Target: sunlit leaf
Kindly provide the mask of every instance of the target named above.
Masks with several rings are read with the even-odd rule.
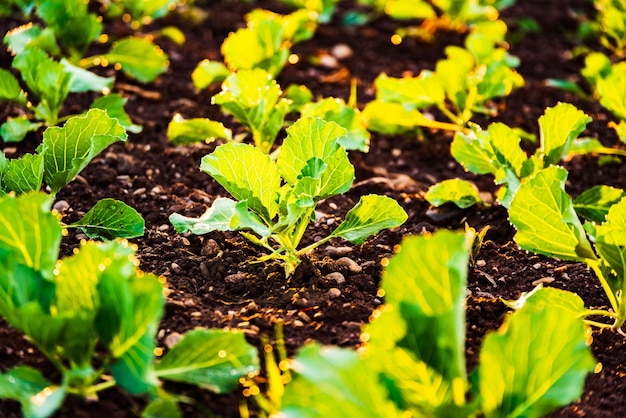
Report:
[[[80,228],[89,238],[103,238],[107,239],[124,238],[132,238],[144,235],[145,224],[144,220],[137,211],[123,202],[114,199],[106,198],[100,200],[78,221],[68,226]]]
[[[466,208],[483,202],[478,193],[478,190],[474,184],[468,181],[460,179],[449,179],[438,183],[430,187],[425,195],[425,199],[432,205],[437,207],[449,202],[453,203],[460,208]]]

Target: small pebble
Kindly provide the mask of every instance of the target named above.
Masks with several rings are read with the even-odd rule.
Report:
[[[70,208],[70,206],[68,202],[64,200],[60,200],[56,202],[55,202],[53,206],[53,209],[62,214]]]
[[[477,267],[484,267],[486,265],[486,261],[481,259],[482,260],[477,260],[475,264],[476,264]]]
[[[345,277],[342,273],[338,272],[334,272],[327,275],[326,274],[326,279],[330,281],[334,281],[338,284],[343,284],[346,280],[345,281]]]
[[[336,261],[337,265],[342,267],[346,267],[351,273],[361,273],[362,271],[362,267],[355,261],[348,257],[342,257]]]
[[[209,278],[210,276],[210,271],[206,263],[202,262],[201,262],[199,267],[200,269],[201,274],[206,278]]]
[[[327,54],[323,54],[319,56],[319,65],[325,68],[332,69],[336,69],[339,65],[338,60],[334,56]]]
[[[135,196],[140,195],[146,193],[146,188],[144,187],[136,189],[132,194]]]
[[[228,283],[240,283],[246,280],[247,276],[246,273],[240,272],[232,274],[231,274],[224,277],[224,281]]]
[[[542,264],[541,263],[537,263],[533,265],[532,268],[537,270],[541,268],[542,266]]]
[[[349,45],[345,44],[336,44],[331,50],[331,54],[336,58],[340,60],[349,58],[353,56],[353,51],[351,47]]]
[[[175,345],[182,339],[183,335],[177,332],[172,332],[165,338],[164,342],[165,346],[171,349],[174,345]]]
[[[158,231],[163,232],[168,231],[170,228],[171,227],[167,224],[163,224],[158,227]]]
[[[204,242],[201,252],[201,255],[211,258],[213,258],[218,255],[220,251],[220,247],[218,243],[213,239],[209,239]]]
[[[327,247],[326,252],[326,254],[332,257],[342,256],[347,254],[353,251],[353,249],[354,248],[345,246],[341,247],[336,247],[330,246],[332,247]]]
[[[177,274],[181,273],[182,269],[176,262],[172,262],[170,267],[172,272],[176,273]]]
[[[304,322],[307,323],[311,322],[311,318],[304,312],[298,312],[297,316]]]
[[[340,296],[341,296],[341,291],[337,288],[330,288],[327,293],[327,296],[330,298],[336,298]]]
[[[540,284],[547,284],[551,283],[555,281],[555,278],[553,277],[543,277],[532,282],[532,286],[536,286]]]
[[[294,327],[303,327],[304,325],[304,323],[302,321],[298,320],[294,320],[293,323]]]

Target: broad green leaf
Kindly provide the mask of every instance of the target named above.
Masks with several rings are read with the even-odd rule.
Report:
[[[150,330],[156,331],[155,324],[158,324],[163,312],[163,303],[162,286],[155,275],[141,274],[137,271],[132,252],[125,243],[109,242],[105,244],[111,251],[111,260],[107,267],[102,273],[98,286],[100,297],[100,308],[96,321],[96,328],[104,345],[108,347],[114,357],[119,358],[138,344],[145,345],[146,333]]]
[[[402,242],[400,252],[393,257],[383,275],[381,286],[384,290],[387,303],[399,310],[407,325],[406,335],[397,345],[408,350],[415,356],[417,361],[422,361],[448,381],[458,381],[465,382],[465,288],[467,277],[467,266],[469,255],[469,243],[464,235],[447,231],[441,231],[431,236],[419,236],[407,238]]]
[[[18,401],[22,407],[22,412],[25,418],[44,418],[52,416],[56,410],[60,407],[63,402],[66,393],[65,388],[53,385],[42,375],[40,371],[26,366],[18,366],[5,373],[0,374],[0,399],[10,399]]]
[[[408,216],[402,207],[393,199],[387,196],[373,195],[366,195],[361,198],[355,207],[352,208],[346,215],[345,219],[331,235],[343,238],[357,245],[361,244],[370,236],[377,233],[382,229],[393,228],[398,226],[405,222]]]
[[[220,62],[216,61],[212,61],[205,59],[198,64],[192,73],[192,80],[195,87],[199,89],[204,89],[216,82],[222,82],[231,73],[226,66]]]
[[[212,102],[219,105],[225,111],[231,114],[252,132],[255,145],[268,154],[277,135],[283,124],[284,118],[289,108],[289,101],[280,98],[282,92],[278,84],[269,73],[261,69],[241,70],[230,75],[223,83],[221,92],[212,97]]]
[[[13,261],[25,265],[42,274],[46,279],[51,280],[58,257],[59,247],[61,239],[61,227],[57,218],[50,213],[51,199],[48,195],[38,193],[36,194],[25,194],[17,197],[5,196],[0,199],[0,249],[9,252]]]
[[[590,349],[586,344],[585,326],[581,317],[562,307],[553,305],[550,300],[543,300],[527,306],[512,314],[499,331],[486,335],[480,354],[480,363],[478,369],[478,387],[482,409],[486,417],[544,417],[554,410],[575,400],[581,395],[586,375],[593,370],[595,363]],[[569,294],[569,298],[576,298],[576,306],[582,306],[582,301],[574,294]]]
[[[317,24],[315,20],[317,16],[308,10],[297,10],[292,13],[284,15],[272,12],[268,10],[257,8],[246,15],[247,26],[254,29],[269,21],[278,23],[283,27],[282,39],[290,44],[294,44],[309,39],[314,35]],[[261,32],[262,36],[266,34]]]
[[[125,141],[127,137],[125,130],[116,120],[109,117],[106,112],[99,109],[91,109],[83,116],[78,116],[70,118],[63,127],[49,127],[44,133],[41,153],[44,157],[45,163],[44,176],[46,183],[52,188],[52,193],[56,194],[59,190],[73,180],[76,175],[80,173],[95,156],[111,144],[118,141]]]
[[[135,133],[140,133],[142,130],[142,126],[133,123],[130,117],[125,111],[124,106],[126,103],[127,99],[118,94],[109,94],[96,99],[90,106],[90,108],[97,108],[106,111],[108,116],[117,120],[128,132]]]
[[[26,83],[29,89],[40,99],[39,103],[35,108],[35,112],[38,117],[45,120],[49,125],[53,125],[57,123],[58,113],[69,92],[71,78],[71,74],[64,69],[63,65],[49,58],[46,53],[36,47],[29,47],[15,58],[12,65],[20,71],[23,79]]]
[[[154,364],[156,343],[155,338],[158,328],[158,322],[154,322],[146,330],[143,336],[118,359],[111,367],[113,376],[118,384],[131,394],[138,395],[154,390],[158,385],[158,380],[154,372]]]
[[[112,239],[119,238],[134,238],[144,235],[145,221],[137,211],[123,202],[114,199],[106,198],[100,200],[78,221],[68,226],[80,228],[88,237],[93,239],[98,238]]]
[[[197,329],[187,332],[184,336],[155,366],[156,375],[160,378],[192,384],[217,393],[225,393],[234,389],[237,385],[240,377],[258,370],[260,366],[256,349],[246,342],[244,334],[232,331]]]
[[[82,57],[88,46],[99,37],[102,30],[102,25],[101,21],[96,14],[88,12],[87,3],[76,2],[72,0],[46,0],[47,1],[38,3],[36,11],[48,27],[52,28],[57,38],[71,55],[77,58]]]
[[[216,148],[214,152],[204,157],[201,162],[201,170],[210,175],[228,191],[238,201],[247,201],[248,207],[258,214],[267,222],[274,218],[278,210],[277,195],[280,187],[281,179],[276,165],[269,156],[252,145],[236,143],[227,143]]]
[[[574,106],[568,103],[560,103],[552,108],[547,108],[544,114],[539,118],[540,136],[540,151],[544,157],[545,165],[556,164],[567,154],[572,142],[576,139],[586,126],[592,119]]]
[[[27,115],[21,115],[14,118],[9,117],[0,127],[0,137],[6,142],[21,142],[29,132],[35,131],[41,127],[42,123],[31,122]]]
[[[614,281],[611,285],[617,288],[613,289],[623,291],[624,281],[626,274],[626,234],[626,199],[622,197],[619,202],[610,207],[606,216],[606,222],[596,228],[595,234],[596,242],[596,248],[603,260],[611,267]]]
[[[496,166],[499,166],[496,175],[502,167],[510,167],[517,177],[522,177],[522,167],[524,163],[528,158],[525,152],[521,149],[520,144],[521,139],[516,131],[501,123],[493,123],[488,128],[488,140],[493,150],[495,160],[497,161]]]
[[[5,36],[3,41],[11,52],[17,55],[21,54],[26,48],[37,47],[53,56],[57,56],[61,55],[61,51],[57,43],[55,33],[50,27],[44,28],[31,22],[9,31]]]
[[[388,103],[397,103],[402,104],[407,111],[424,108],[429,106],[443,104],[445,100],[445,91],[442,85],[432,72],[428,71],[424,71],[417,77],[410,77],[396,78],[387,76],[385,73],[381,73],[375,80],[375,85],[377,92],[376,99]]]
[[[354,181],[354,168],[348,159],[347,153],[339,144],[339,139],[345,136],[346,130],[333,122],[327,122],[319,118],[301,118],[287,129],[287,137],[282,144],[276,164],[282,176],[288,184],[295,186],[303,179],[312,179],[308,188],[311,197],[317,201],[327,197],[346,192]],[[311,159],[319,159],[326,165],[325,170],[314,177],[306,175],[303,171]]]
[[[284,97],[290,101],[290,112],[300,112],[307,105],[313,101],[313,92],[304,85],[291,84],[287,88],[284,93]]]
[[[435,17],[436,13],[432,6],[428,2],[420,0],[390,0],[385,7],[385,12],[392,17],[396,19],[430,19]]]
[[[229,231],[252,230],[259,235],[265,237],[270,236],[270,229],[252,212],[248,210],[247,201],[237,202],[227,198],[218,198],[204,214],[197,218],[186,217],[176,213],[170,215],[169,219],[177,232],[182,233],[189,231],[197,235],[201,235],[214,231]]]
[[[571,197],[564,191],[564,184],[568,174],[565,169],[557,166],[551,166],[539,172],[529,180],[520,186],[511,203],[509,211],[510,221],[518,231],[514,238],[517,243],[522,249],[566,260],[578,261],[595,260],[596,257],[574,209]]]
[[[224,126],[221,122],[211,120],[207,118],[202,118],[184,119],[180,114],[176,114],[168,125],[167,132],[168,140],[175,145],[182,145],[200,142],[210,143],[217,139],[223,139],[228,141],[232,140],[232,131]]]
[[[464,169],[476,174],[496,174],[498,168],[495,164],[494,153],[489,140],[490,137],[488,133],[483,131],[477,125],[472,131],[466,132],[456,132],[451,147],[451,154],[461,165]]]
[[[370,131],[378,132],[383,134],[394,135],[415,131],[419,126],[428,126],[428,121],[426,117],[417,110],[407,110],[402,104],[396,103],[389,103],[378,100],[374,100],[367,104],[362,113],[364,119]]]
[[[177,2],[174,0],[121,0],[126,10],[129,12],[133,19],[138,21],[143,20],[149,21],[152,19],[157,19],[166,16],[168,12],[172,10],[172,8],[176,6]],[[151,19],[144,19],[149,18]]]
[[[183,418],[182,413],[178,407],[177,400],[173,397],[170,396],[166,397],[159,397],[151,401],[150,402],[143,411],[141,417],[144,418]]]
[[[456,178],[442,181],[430,187],[425,195],[425,199],[433,206],[438,207],[446,203],[451,202],[460,208],[464,209],[483,202],[475,185],[471,182]]]
[[[24,105],[27,100],[25,92],[21,88],[18,81],[9,71],[0,68],[0,101],[4,100],[13,102]]]
[[[24,154],[21,158],[10,161],[6,169],[4,176],[0,181],[0,189],[7,193],[14,191],[17,195],[29,192],[35,192],[40,190],[43,182],[44,166],[44,160],[42,156],[38,154]]]
[[[590,154],[595,155],[600,154],[625,156],[626,152],[618,148],[605,147],[597,138],[578,138],[573,141],[569,148],[568,152],[564,159],[568,160],[577,155],[586,155]],[[616,124],[609,124],[610,127],[614,128],[620,136],[619,130],[621,128]]]
[[[573,200],[573,206],[577,213],[579,215],[586,219],[599,224],[603,223],[610,208],[622,199],[626,194],[624,190],[604,185],[596,185],[591,188],[586,190]]]
[[[375,373],[367,367],[367,363],[363,362],[353,350],[333,347],[321,347],[316,344],[303,347],[294,360],[292,367],[295,375],[290,383],[286,386],[282,401],[280,415],[289,418],[353,417],[374,418],[382,417],[399,418],[404,414],[389,400],[386,388],[379,380]]]
[[[310,103],[304,106],[301,111],[301,117],[319,117],[327,121],[335,122],[346,130],[346,136],[339,139],[339,143],[345,150],[357,150],[365,152],[369,150],[370,135],[365,126],[359,110],[348,106],[342,99],[326,98],[314,103]]]
[[[143,83],[149,83],[155,80],[157,76],[166,71],[169,65],[168,57],[161,48],[149,41],[143,38],[129,37],[116,42],[108,54],[102,56],[112,63],[120,65],[123,72]]]
[[[90,91],[101,92],[108,92],[113,85],[114,77],[102,77],[90,71],[83,69],[72,64],[64,58],[60,62],[63,66],[66,72],[71,73],[69,89],[70,92],[86,92]]]
[[[250,70],[256,68],[265,70],[274,77],[279,73],[286,63],[289,53],[289,49],[283,45],[285,29],[281,22],[271,19],[258,22],[252,27],[242,28],[230,34],[222,43],[221,50],[225,63],[231,71]]]
[[[521,309],[526,306],[532,309],[540,308],[548,304],[563,310],[573,317],[578,317],[583,318],[586,313],[586,309],[581,298],[571,292],[555,288],[549,287],[544,288],[541,284],[529,292],[525,292],[515,301],[502,301],[508,306],[516,310]]]
[[[626,70],[618,71],[614,70],[605,78],[598,81],[597,86],[601,104],[622,120],[626,120],[626,98],[624,97],[626,94]]]

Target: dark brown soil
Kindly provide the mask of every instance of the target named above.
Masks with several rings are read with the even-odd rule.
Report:
[[[64,221],[73,222],[103,196],[123,200],[144,215],[147,229],[145,236],[136,240],[142,270],[166,276],[171,291],[159,335],[159,342],[172,332],[182,333],[197,326],[245,329],[250,342],[258,345],[260,333],[271,333],[276,320],[284,321],[287,350],[292,354],[308,340],[350,347],[358,345],[360,328],[381,301],[376,295],[382,269],[380,261],[391,256],[395,245],[405,236],[443,228],[461,229],[466,222],[477,229],[490,226],[475,267],[470,268],[467,319],[467,360],[470,371],[478,362],[477,355],[484,333],[499,326],[507,310],[499,298],[512,299],[533,288],[539,279],[549,285],[578,292],[590,307],[608,305],[594,276],[579,264],[562,262],[521,252],[512,241],[513,231],[504,208],[493,206],[432,211],[422,195],[434,182],[455,177],[472,180],[488,195],[495,191],[491,178],[466,174],[449,154],[450,133],[426,131],[422,138],[373,135],[370,153],[350,153],[357,170],[355,185],[346,195],[326,200],[319,209],[323,214],[306,235],[310,241],[327,234],[363,194],[382,193],[397,199],[410,215],[408,221],[397,230],[383,232],[357,247],[338,240],[322,247],[304,261],[289,281],[278,264],[251,264],[262,252],[237,234],[216,232],[201,237],[176,234],[167,219],[173,211],[196,217],[224,190],[199,169],[200,159],[214,149],[215,145],[169,146],[166,136],[167,125],[174,114],[220,119],[235,130],[241,129],[209,102],[219,85],[200,92],[192,86],[190,73],[202,58],[220,59],[219,45],[229,32],[243,25],[243,14],[257,6],[284,12],[288,10],[272,1],[244,2],[229,0],[215,0],[205,7],[209,14],[208,21],[195,27],[173,15],[157,25],[174,24],[184,31],[188,41],[181,47],[161,39],[159,43],[171,57],[171,69],[154,83],[133,88],[136,83],[118,74],[115,90],[128,97],[127,109],[135,121],[145,126],[142,134],[130,136],[128,143],[114,145],[97,157],[75,181],[57,196],[68,203]],[[291,83],[306,84],[316,96],[348,98],[351,78],[357,79],[359,104],[363,105],[374,97],[373,80],[382,71],[395,77],[433,67],[446,45],[462,43],[462,35],[442,32],[429,45],[410,38],[396,47],[388,40],[401,23],[382,17],[361,28],[347,27],[336,23],[320,26],[313,39],[292,48],[302,58],[298,64],[285,67],[278,80],[284,88]],[[526,85],[503,102],[497,118],[478,120],[483,126],[496,120],[537,134],[537,119],[547,107],[562,101],[571,102],[594,118],[584,135],[598,137],[605,145],[615,146],[619,140],[606,124],[613,117],[597,104],[546,86],[546,78],[580,80],[581,58],[571,59],[569,52],[578,45],[576,16],[593,12],[589,2],[582,0],[518,0],[518,4],[502,13],[511,31],[518,31],[518,18],[531,17],[539,23],[542,31],[522,37],[510,46],[510,53],[519,56]],[[592,348],[603,370],[588,377],[582,400],[553,414],[560,417],[605,417],[626,416],[625,375],[626,349],[623,338],[614,332],[595,333]],[[56,417],[124,417],[137,415],[146,401],[115,390],[105,391],[98,403],[70,398]],[[626,167],[621,164],[598,166],[596,157],[584,157],[566,163],[570,171],[569,190],[574,195],[597,183],[626,188]],[[58,377],[51,366],[18,334],[2,323],[0,327],[0,372],[22,363],[42,368],[52,380]],[[238,393],[221,396],[179,385],[169,387],[174,392],[187,394],[222,417],[238,416]],[[354,56],[340,61],[337,68],[314,67],[306,58],[324,53],[341,42],[350,45]],[[10,158],[33,151],[39,139],[35,134],[22,143],[1,145]],[[17,403],[0,400],[0,417],[20,416]],[[70,98],[66,112],[80,112],[90,99],[79,96]],[[347,256],[363,267],[359,274],[352,273],[336,261]],[[79,244],[81,234],[70,234],[64,242],[64,254]],[[341,271],[347,280],[341,284],[327,278],[328,273]],[[19,23],[5,18],[0,24],[2,34]],[[10,55],[0,53],[0,67],[10,68]],[[0,107],[0,119],[16,111],[11,106]],[[341,2],[341,11],[353,8],[353,1]],[[110,25],[110,33],[122,33],[128,29]],[[200,415],[197,409],[187,407],[185,416]],[[331,287],[340,290],[340,296],[329,297]]]

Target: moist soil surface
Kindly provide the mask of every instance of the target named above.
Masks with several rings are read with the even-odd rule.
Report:
[[[608,303],[596,278],[582,265],[533,255],[517,249],[504,207],[487,204],[463,210],[451,206],[432,210],[422,196],[434,182],[457,177],[474,181],[486,201],[493,202],[496,188],[491,177],[467,174],[450,155],[451,133],[425,130],[421,135],[387,136],[373,134],[369,153],[350,152],[350,158],[356,168],[356,179],[350,192],[321,203],[317,221],[309,227],[304,245],[328,234],[363,194],[376,193],[394,197],[410,215],[406,223],[397,229],[384,231],[358,247],[336,239],[307,256],[289,280],[278,263],[253,263],[264,252],[236,233],[215,232],[202,236],[177,234],[167,220],[172,212],[198,217],[218,197],[228,194],[199,167],[201,158],[215,149],[216,143],[174,147],[168,143],[165,129],[176,112],[187,118],[206,117],[221,120],[239,134],[241,127],[211,104],[211,96],[219,91],[219,85],[198,92],[191,83],[191,73],[201,59],[220,60],[220,45],[228,33],[244,25],[244,14],[256,7],[287,13],[285,6],[272,1],[244,2],[229,0],[215,0],[201,7],[209,14],[205,23],[194,25],[175,14],[156,22],[145,31],[173,24],[185,32],[186,42],[180,46],[163,39],[156,40],[170,56],[171,68],[154,82],[143,86],[119,73],[113,90],[129,98],[126,107],[134,121],[144,126],[142,134],[131,134],[125,144],[115,144],[99,155],[76,179],[59,193],[57,205],[66,223],[75,221],[104,196],[121,200],[137,209],[146,220],[146,236],[131,241],[137,244],[141,270],[165,276],[170,292],[158,337],[160,347],[168,336],[202,326],[245,330],[248,341],[260,347],[260,334],[272,335],[275,322],[284,322],[285,343],[290,356],[310,340],[352,348],[359,345],[359,331],[374,309],[384,301],[376,295],[384,262],[405,236],[443,229],[460,230],[466,223],[478,230],[490,226],[484,243],[469,271],[467,307],[467,370],[475,368],[483,335],[501,324],[508,310],[499,298],[514,299],[540,283],[577,292],[589,307],[606,307]],[[500,103],[497,117],[474,119],[484,127],[495,120],[538,134],[537,117],[560,101],[570,102],[594,118],[583,134],[599,138],[606,146],[619,146],[617,136],[606,125],[613,117],[596,102],[588,101],[548,86],[544,80],[552,78],[581,82],[582,58],[573,57],[571,51],[581,45],[576,33],[580,17],[593,15],[590,2],[579,0],[520,0],[501,14],[515,38],[509,51],[520,58],[525,85]],[[398,78],[432,68],[444,55],[445,45],[462,45],[463,35],[439,31],[430,43],[408,38],[397,47],[389,41],[396,28],[408,24],[381,17],[357,28],[340,24],[342,13],[356,8],[354,2],[342,1],[333,23],[319,26],[313,39],[292,47],[300,62],[286,66],[277,79],[283,88],[292,83],[307,85],[317,98],[330,96],[348,99],[351,80],[356,80],[360,107],[374,98],[373,81],[381,71]],[[591,347],[602,369],[588,376],[581,400],[553,413],[553,417],[626,417],[626,344],[618,333],[594,331]],[[98,402],[70,397],[55,417],[127,417],[139,414],[146,401],[114,389],[102,392]],[[626,188],[624,164],[599,165],[596,157],[577,157],[565,163],[570,173],[566,189],[574,196],[597,183]],[[50,379],[59,379],[52,366],[19,334],[2,322],[0,326],[0,371],[22,363],[42,369]],[[221,417],[237,417],[240,394],[215,395],[186,386],[166,384],[166,389],[191,396]],[[20,144],[1,144],[9,159],[34,150],[42,136],[32,135]],[[311,59],[331,52],[337,44],[347,45],[353,53],[325,66],[312,65]],[[71,95],[64,112],[79,113],[94,98]],[[63,240],[62,253],[68,256],[84,236],[73,231]],[[18,403],[0,400],[0,417],[20,417]],[[541,27],[537,33],[524,33],[519,18],[533,18]],[[105,28],[113,37],[131,33],[125,25],[110,23]],[[21,23],[6,18],[0,22],[1,33]],[[11,55],[1,52],[0,67],[10,69]],[[201,416],[199,409],[184,405],[184,416]],[[2,104],[0,120],[18,110]],[[342,273],[345,281],[335,279],[334,272]],[[99,69],[105,75],[113,70]]]

